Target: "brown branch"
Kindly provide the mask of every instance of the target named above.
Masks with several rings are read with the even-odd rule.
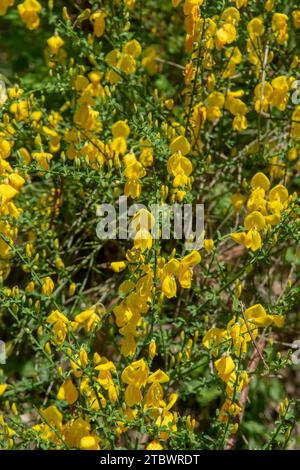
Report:
[[[53,227],[57,214],[59,210],[62,205],[63,201],[63,200],[64,178],[61,178],[60,184],[60,188],[59,188],[55,186],[55,191],[53,199],[54,200],[54,204],[52,210],[51,218],[49,226],[50,230]]]
[[[257,348],[253,350],[250,360],[248,373],[253,374],[257,368],[262,357],[262,353],[265,347],[266,343],[266,339],[261,338],[257,344]],[[237,404],[241,407],[241,412],[236,416],[234,420],[234,424],[238,424],[238,426],[242,422],[249,393],[250,386],[252,378],[253,377],[249,377],[249,382],[242,391],[240,395],[239,403]],[[226,448],[226,450],[233,450],[235,446],[237,438],[237,432],[229,437]]]

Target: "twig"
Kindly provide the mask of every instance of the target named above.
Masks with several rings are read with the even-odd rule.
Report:
[[[250,358],[249,371],[250,374],[254,372],[257,368],[259,363],[262,358],[262,352],[266,344],[266,340],[263,338],[261,338],[257,345],[257,349],[254,350]],[[248,397],[249,393],[250,385],[252,378],[249,378],[249,382],[242,391],[240,395],[239,404],[241,411],[234,419],[234,423],[239,425],[242,421],[244,415],[246,404]],[[237,432],[229,437],[226,448],[226,450],[232,450],[235,446],[237,438]]]
[[[185,67],[179,64],[175,63],[171,61],[168,61],[157,57],[156,56],[154,60],[158,62],[163,64],[167,64],[174,67],[178,68],[182,70],[185,70]]]
[[[249,326],[249,324],[244,312],[245,312],[245,306],[241,303],[243,319],[244,319],[247,329],[248,332],[251,338],[251,340],[257,352],[260,356],[260,358],[267,369],[269,369],[269,368],[263,357],[263,356],[255,340],[251,330]]]

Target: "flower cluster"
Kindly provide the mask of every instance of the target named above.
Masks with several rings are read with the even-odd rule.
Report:
[[[252,178],[250,184],[252,191],[248,199],[241,194],[235,194],[233,197],[233,204],[239,211],[244,202],[246,205],[247,215],[244,220],[244,226],[247,231],[232,233],[231,238],[237,243],[241,244],[253,251],[258,250],[262,245],[262,239],[260,233],[266,233],[269,227],[275,226],[280,220],[283,211],[287,209],[290,201],[288,190],[284,185],[280,184],[270,189],[270,182],[264,173],[257,173]],[[268,195],[266,199],[266,192]]]
[[[212,351],[213,356],[218,358],[213,362],[219,377],[226,385],[226,398],[221,408],[219,417],[222,422],[227,422],[229,416],[236,417],[242,410],[238,403],[237,396],[249,382],[249,378],[246,370],[242,370],[242,362],[245,358],[247,353],[249,344],[256,346],[255,341],[259,333],[259,328],[267,327],[273,324],[278,327],[282,327],[284,323],[284,318],[280,315],[273,315],[267,314],[263,306],[258,303],[247,309],[240,315],[231,319],[228,323],[226,329],[222,329],[213,327],[204,336],[202,342],[207,349]],[[235,423],[231,433],[237,432],[239,424]],[[238,360],[238,367],[235,363],[231,356],[232,352]]]

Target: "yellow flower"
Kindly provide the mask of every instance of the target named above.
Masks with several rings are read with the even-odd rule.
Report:
[[[181,286],[182,287],[187,289],[191,288],[191,283],[193,274],[193,270],[188,266],[183,264],[181,264],[179,269],[178,276],[178,280]]]
[[[116,319],[116,323],[118,327],[121,327],[127,324],[130,319],[131,319],[133,314],[131,309],[124,303],[126,302],[122,302],[121,304],[115,307],[114,307],[113,311],[115,315]]]
[[[244,224],[246,229],[249,230],[253,229],[254,230],[258,230],[258,231],[262,230],[267,227],[266,226],[265,220],[261,213],[257,211],[254,211],[245,218]]]
[[[156,354],[156,344],[154,339],[153,338],[150,342],[149,347],[149,357],[152,361],[153,360]]]
[[[222,12],[221,19],[228,23],[235,25],[239,23],[240,19],[240,15],[239,11],[235,8],[234,7],[230,7],[226,9]]]
[[[57,396],[58,401],[59,400],[64,400],[68,402],[71,406],[77,400],[79,395],[77,390],[72,381],[69,377],[59,389]]]
[[[235,369],[235,365],[231,357],[229,356],[225,356],[218,359],[215,362],[215,366],[217,370],[219,376],[223,381],[227,383],[232,377],[232,373],[233,373]]]
[[[2,16],[6,15],[8,7],[13,6],[14,4],[14,0],[1,0],[0,3],[0,16]]]
[[[138,180],[146,175],[146,171],[140,162],[139,162],[135,160],[135,161],[127,166],[125,170],[125,177],[129,179],[130,180]]]
[[[235,116],[240,116],[240,115],[244,116],[247,112],[247,107],[245,103],[240,99],[239,99],[242,95],[243,97],[243,93],[241,90],[234,92],[228,92],[226,99],[225,106],[230,112],[232,114]]]
[[[286,14],[278,13],[274,13],[272,19],[272,28],[275,33],[275,36],[277,40],[278,44],[283,45],[287,40],[289,36],[288,33],[288,17]]]
[[[102,11],[97,11],[90,16],[90,20],[93,24],[94,33],[96,37],[102,37],[105,31],[105,21],[106,13]]]
[[[134,57],[128,54],[122,54],[117,64],[117,67],[123,71],[126,75],[129,75],[135,73],[136,69],[136,63]]]
[[[96,127],[97,119],[99,115],[99,112],[92,109],[92,107],[86,103],[82,103],[77,110],[74,115],[74,122],[84,129],[87,130],[92,130]]]
[[[149,388],[146,394],[144,402],[144,407],[147,408],[163,408],[165,407],[165,403],[163,400],[163,389],[159,382],[153,382],[151,386]]]
[[[52,405],[45,409],[41,409],[40,412],[41,416],[50,424],[48,425],[60,427],[62,423],[62,415],[55,405]]]
[[[251,212],[258,211],[262,213],[264,216],[266,213],[266,203],[267,205],[265,198],[265,190],[259,187],[256,187],[252,192],[247,202],[247,209],[249,213]]]
[[[272,10],[274,6],[274,1],[276,0],[266,0],[265,3],[265,8],[267,11],[271,11]]]
[[[28,29],[33,30],[37,29],[38,28],[40,23],[40,19],[38,13],[41,11],[42,7],[40,3],[36,0],[25,0],[24,2],[18,5],[18,9],[20,16],[22,20],[26,25]]]
[[[142,51],[141,46],[137,40],[133,39],[125,44],[123,47],[124,53],[130,55],[135,58],[139,56],[140,55]]]
[[[88,87],[89,83],[89,81],[85,76],[81,75],[77,75],[76,78],[74,85],[75,85],[75,89],[78,91],[82,91]]]
[[[280,184],[271,189],[269,195],[269,199],[272,203],[274,201],[278,201],[282,204],[286,203],[288,199],[289,195],[288,191],[285,186],[284,186]]]
[[[62,421],[62,415],[59,411],[56,406],[52,405],[45,409],[41,409],[40,414],[42,418],[45,422],[40,423],[42,424],[35,425],[32,429],[40,434],[41,439],[49,441],[50,440],[54,442],[58,441],[57,435],[56,433],[60,434],[63,426]]]
[[[127,148],[126,140],[122,137],[116,137],[111,143],[110,147],[112,152],[116,155],[123,154],[126,152]]]
[[[70,359],[70,364],[72,368],[73,374],[74,372],[75,377],[81,377],[83,373],[83,369],[84,369],[87,367],[88,363],[88,356],[86,351],[82,348],[80,349],[79,358],[76,362]]]
[[[293,22],[295,29],[300,29],[300,10],[294,10],[292,14],[293,18]]]
[[[224,106],[225,102],[225,98],[223,94],[219,92],[213,91],[207,98],[207,119],[212,122],[213,122],[220,118],[222,113],[222,111],[221,111]]]
[[[125,172],[125,176],[128,180],[125,185],[124,192],[126,197],[130,196],[133,198],[139,197],[141,193],[142,187],[140,180],[142,178],[146,175],[146,171],[142,164],[136,160],[135,155],[128,154],[129,158],[127,160],[127,154],[124,159],[126,166]]]
[[[58,345],[62,344],[65,340],[68,329],[67,327],[69,322],[69,321],[66,316],[57,310],[56,310],[51,312],[51,313],[47,318],[47,322],[53,325],[52,330],[53,333],[55,337],[55,340],[51,342]]]
[[[139,159],[140,163],[145,167],[151,167],[153,164],[154,159],[153,158],[153,153],[152,148],[144,148],[141,152]]]
[[[221,411],[220,409],[219,420],[225,424],[228,420],[230,416],[236,417],[242,410],[241,407],[237,404],[228,399],[226,399],[222,406]]]
[[[152,451],[159,450],[163,450],[163,447],[158,440],[154,440],[150,442],[149,442],[146,448],[146,450],[150,450]],[[173,1],[174,3],[174,0]]]
[[[281,111],[285,111],[288,101],[289,88],[289,84],[286,77],[284,76],[280,76],[272,80],[272,84],[273,90],[270,101],[270,104],[275,107]]]
[[[222,329],[213,327],[208,330],[208,331],[204,336],[202,340],[202,344],[208,349],[210,349],[213,347],[217,347],[223,340],[224,335],[226,335],[226,330],[225,333]]]
[[[89,435],[81,438],[80,441],[79,448],[82,450],[100,450],[99,441],[100,440],[97,436],[93,435]]]
[[[131,356],[132,356],[135,354],[137,345],[133,334],[129,334],[125,336],[121,344],[121,354],[126,357]]]
[[[268,315],[265,310],[264,308],[261,304],[257,304],[245,310],[245,316],[249,322],[250,322],[259,327],[266,327],[272,324],[274,322],[277,327],[282,327],[284,323],[284,319],[283,316],[279,315]]]
[[[193,267],[200,263],[201,257],[198,252],[194,250],[189,254],[184,257],[179,265],[180,266],[176,266],[176,270],[171,270],[171,274],[176,274],[178,270],[178,278],[180,285],[184,288],[190,288],[193,274],[192,266]],[[164,268],[164,273],[169,263],[174,262],[178,260],[170,260]]]
[[[266,81],[265,80],[264,87],[261,83],[256,86],[254,91],[255,99],[255,109],[257,113],[263,112],[261,111],[267,112],[270,104],[273,92],[273,86]]]
[[[10,185],[6,184],[0,184],[0,204],[3,204],[9,202],[18,192],[17,190]]]
[[[293,120],[291,127],[291,137],[294,139],[299,139],[300,137],[300,105],[297,105],[292,115],[292,122]]]
[[[248,24],[247,28],[250,35],[253,39],[255,36],[259,36],[258,37],[263,35],[265,31],[265,29],[262,18],[258,17],[254,18],[248,23]]]
[[[252,188],[254,189],[258,188],[262,188],[264,191],[268,191],[268,190],[270,187],[270,182],[268,178],[263,173],[259,172],[260,173],[256,173],[252,178],[250,183]]]
[[[240,50],[237,46],[233,48],[227,48],[225,52],[226,57],[230,60],[229,61],[225,69],[222,74],[224,78],[229,78],[233,76],[235,74],[236,70],[236,65],[241,63],[243,58]]]
[[[9,141],[3,138],[0,138],[0,157],[3,159],[5,159],[9,157],[11,153],[11,145]]]
[[[272,19],[272,25],[274,30],[279,30],[286,27],[288,19],[289,19],[287,15],[286,14],[278,13],[274,13]]]
[[[172,99],[168,99],[164,101],[164,104],[168,110],[172,110],[174,107],[174,100]]]
[[[122,373],[121,378],[123,382],[130,385],[134,385],[134,384],[140,387],[144,386],[146,382],[148,377],[148,373],[149,373],[147,364],[144,359],[140,359],[140,360],[132,362],[131,364],[124,369]]]
[[[237,35],[235,26],[234,25],[229,23],[225,23],[221,28],[217,30],[216,35],[216,46],[218,50],[222,49],[226,44],[230,44],[236,40],[236,35]]]
[[[169,376],[164,372],[160,369],[158,369],[158,370],[150,375],[147,380],[148,383],[155,383],[153,382],[165,383],[169,381]]]
[[[133,9],[135,6],[136,0],[123,0],[126,7],[130,9]]]
[[[133,199],[138,198],[140,197],[141,193],[142,186],[140,180],[135,180],[131,179],[127,182],[126,183],[124,189],[124,193],[128,198],[130,195]]]
[[[19,191],[22,187],[24,185],[25,181],[23,177],[17,173],[11,173],[13,174],[9,175],[9,181],[11,186],[17,191]]]
[[[99,315],[96,312],[96,307],[92,307],[88,309],[75,316],[75,322],[79,324],[87,332],[91,331],[95,323],[97,323],[100,319]]]
[[[214,107],[223,108],[223,107],[225,103],[225,98],[222,92],[213,91],[207,98],[207,104],[208,108]]]
[[[114,138],[121,137],[125,139],[127,138],[130,132],[130,129],[126,121],[123,121],[121,120],[114,123],[111,130],[114,137]]]
[[[53,311],[52,311],[50,315],[47,318],[47,322],[53,324],[54,324],[58,321],[61,321],[65,323],[68,323],[68,318],[63,314],[57,310]]]
[[[40,166],[46,171],[50,170],[49,169],[49,162],[53,157],[54,156],[50,153],[42,152],[36,152],[32,154],[32,158],[37,161]]]
[[[43,282],[42,287],[42,294],[46,296],[50,296],[52,293],[54,289],[54,283],[50,277],[46,277]]]
[[[204,247],[207,253],[210,253],[214,248],[214,241],[211,239],[205,239],[204,242]]]
[[[119,262],[113,262],[111,263],[111,267],[113,270],[114,271],[118,273],[123,271],[127,267],[127,263],[125,261],[121,261]]]
[[[236,4],[237,8],[239,8],[239,9],[245,6],[247,6],[248,2],[248,0],[234,0]]]
[[[176,153],[177,152],[181,152],[182,155],[185,155],[189,153],[190,151],[190,145],[186,137],[182,136],[177,136],[171,143],[169,149],[172,154]]]
[[[100,450],[99,443],[100,439],[96,435],[91,432],[91,427],[89,423],[85,420],[80,417],[75,420],[70,421],[63,426],[63,435],[64,439],[68,446],[75,448],[83,450]]]
[[[125,401],[127,406],[131,407],[141,402],[143,397],[140,390],[146,383],[148,375],[148,367],[144,359],[134,362],[123,370],[121,377],[122,381],[128,385],[125,391]]]
[[[106,406],[106,401],[101,392],[101,385],[94,382],[93,388],[90,384],[90,380],[86,377],[81,381],[80,386],[80,392],[85,398],[88,404],[91,408],[92,410],[96,410],[97,411],[101,408],[105,408]]]
[[[175,187],[179,186],[183,186],[189,182],[189,177],[191,174],[193,169],[192,164],[188,158],[182,156],[179,151],[171,156],[168,160],[167,165],[168,172],[175,177],[174,184]]]
[[[153,240],[152,236],[148,230],[141,228],[141,229],[137,231],[135,236],[134,239],[134,245],[135,247],[143,252],[151,249]]]
[[[265,310],[261,304],[257,304],[245,310],[245,317],[248,319],[253,319],[257,318],[266,317],[267,315]]]
[[[185,265],[190,267],[195,266],[201,262],[201,256],[198,251],[193,250],[187,255],[183,258],[182,259],[181,263]]]
[[[75,294],[77,287],[76,283],[72,282],[69,287],[68,294],[69,292],[69,296],[73,296]]]
[[[244,115],[238,114],[240,115],[236,115],[233,121],[232,125],[233,129],[239,132],[241,132],[245,130],[248,126],[246,117]]]
[[[62,38],[58,35],[54,35],[46,41],[53,55],[57,55],[60,49],[64,44],[64,42]]]
[[[162,285],[162,291],[166,297],[170,299],[171,298],[176,297],[177,287],[175,277],[171,275],[167,275],[164,279]]]
[[[7,384],[0,384],[0,397],[3,395],[7,387]]]
[[[118,60],[120,56],[120,51],[116,49],[113,49],[106,55],[105,60],[111,67],[116,67]]]
[[[250,229],[248,233],[246,234],[244,243],[247,248],[253,250],[251,251],[255,251],[261,248],[262,244],[261,237],[259,233],[256,229]]]
[[[142,400],[143,399],[142,394],[139,387],[135,385],[131,385],[131,384],[127,386],[125,392],[125,402],[127,406],[132,407],[137,404],[139,404]]]
[[[235,212],[239,212],[243,206],[246,200],[246,197],[240,193],[236,193],[232,195],[231,201],[233,205]]]

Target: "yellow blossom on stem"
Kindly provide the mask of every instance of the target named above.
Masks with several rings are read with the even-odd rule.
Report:
[[[64,42],[62,38],[58,35],[54,35],[46,41],[53,55],[57,55],[60,49],[64,44]]]
[[[97,308],[96,307],[92,307],[88,309],[75,316],[75,323],[84,328],[86,332],[90,332],[93,327],[100,319],[100,318],[97,312]]]
[[[64,400],[68,402],[71,406],[77,400],[79,395],[77,390],[72,381],[69,377],[59,389],[58,393],[57,394],[57,399],[60,400]]]
[[[40,21],[39,14],[42,8],[41,4],[36,0],[25,0],[24,2],[18,5],[18,8],[21,19],[24,21],[28,29],[33,30],[37,29],[40,25]]]
[[[42,294],[46,296],[50,296],[51,295],[53,291],[55,286],[53,281],[50,277],[46,277],[43,282],[42,287]]]
[[[97,11],[91,15],[90,18],[91,23],[92,21],[94,33],[97,38],[102,37],[105,31],[105,21],[106,13],[103,11]]]

